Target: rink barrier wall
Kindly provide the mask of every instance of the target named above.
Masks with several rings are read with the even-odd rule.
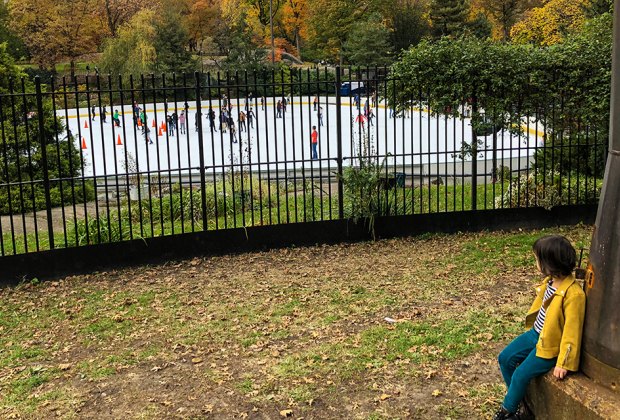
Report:
[[[374,220],[374,236],[368,227],[368,221],[339,220],[284,224],[192,233],[73,248],[44,251],[0,258],[0,285],[14,285],[34,279],[41,281],[57,279],[69,275],[85,274],[147,264],[163,264],[197,257],[206,258],[216,255],[266,251],[272,249],[408,237],[429,233],[447,233],[551,228],[564,225],[593,224],[596,216],[597,205],[557,206],[549,210],[541,208],[501,209],[383,217]]]

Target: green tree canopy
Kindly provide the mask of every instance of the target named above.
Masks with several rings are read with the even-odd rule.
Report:
[[[390,43],[390,30],[381,22],[381,16],[377,15],[372,15],[367,20],[357,22],[352,26],[347,39],[343,47],[345,57],[349,63],[357,65],[384,65],[388,63],[392,52],[392,47]]]
[[[470,8],[469,0],[432,0],[430,7],[430,16],[432,23],[433,30],[436,36],[457,36],[461,34],[465,31]]]
[[[115,74],[141,74],[155,72],[190,72],[196,68],[196,64],[187,48],[189,41],[189,34],[181,23],[179,14],[173,10],[164,11],[159,15],[153,10],[145,9],[134,15],[130,21],[119,28],[117,37],[107,39],[100,62],[100,66],[104,71]]]
[[[43,103],[43,144],[38,120],[39,110],[34,96],[30,95],[17,99],[13,96],[5,96],[6,92],[21,92],[23,73],[15,66],[13,58],[8,54],[6,44],[0,44],[0,127],[1,131],[0,144],[0,214],[19,213],[34,209],[46,208],[46,198],[43,184],[44,174],[43,149],[46,153],[48,174],[50,181],[50,197],[53,207],[72,202],[78,202],[93,196],[93,189],[82,182],[80,187],[73,182],[56,180],[79,176],[81,172],[80,152],[76,147],[73,135],[67,132],[61,119],[55,117],[50,99],[46,97]],[[24,81],[25,92],[32,94],[34,89],[32,83]]]
[[[473,126],[477,128],[489,123],[495,126],[513,130],[521,128],[523,116],[536,117],[551,132],[560,136],[552,142],[578,141],[579,136],[585,137],[585,130],[596,133],[601,142],[608,134],[611,69],[612,23],[611,15],[606,13],[588,22],[580,32],[570,35],[563,43],[548,47],[509,44],[471,38],[443,39],[434,42],[425,41],[407,51],[399,62],[392,66],[392,75],[404,82],[396,87],[389,86],[388,97],[395,107],[411,106],[413,102],[420,102],[435,112],[460,114],[463,104],[475,99],[480,111],[473,115]],[[582,149],[589,167],[583,169],[592,172],[600,170],[601,160],[596,161],[595,152]],[[562,171],[576,167],[578,156],[556,160]]]

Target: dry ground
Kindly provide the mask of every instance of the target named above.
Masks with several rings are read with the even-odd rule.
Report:
[[[533,240],[544,233],[563,232],[579,247],[589,247],[591,226],[576,226],[544,231],[443,235],[352,244],[298,248],[215,257],[73,277],[42,284],[31,283],[0,290],[0,418],[116,418],[131,419],[210,418],[297,419],[488,418],[499,401],[504,389],[494,358],[505,343],[521,331],[524,314],[533,296],[531,289],[538,279],[530,249]]]

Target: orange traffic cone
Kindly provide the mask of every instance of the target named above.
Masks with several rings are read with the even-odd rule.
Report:
[[[160,126],[158,133],[158,135],[160,138],[163,134],[163,132]]]
[[[154,118],[152,121],[152,127],[155,128],[156,127],[156,123]]]
[[[167,128],[165,122],[162,121],[161,125],[161,129],[164,131],[166,131]]]
[[[85,140],[83,136],[82,139],[81,147],[84,151],[85,150],[87,149],[87,145]]]
[[[122,146],[123,145],[120,134],[118,134],[117,140],[117,144],[118,146]]]
[[[84,123],[84,128],[86,129],[90,128],[88,127],[88,123],[86,120]]]

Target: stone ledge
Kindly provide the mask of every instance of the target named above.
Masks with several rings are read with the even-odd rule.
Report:
[[[620,419],[620,395],[596,383],[581,373],[571,374],[565,379],[561,381],[553,377],[551,372],[532,381],[528,388],[527,395],[528,402],[537,420],[555,420],[576,419],[580,420],[601,419]]]

